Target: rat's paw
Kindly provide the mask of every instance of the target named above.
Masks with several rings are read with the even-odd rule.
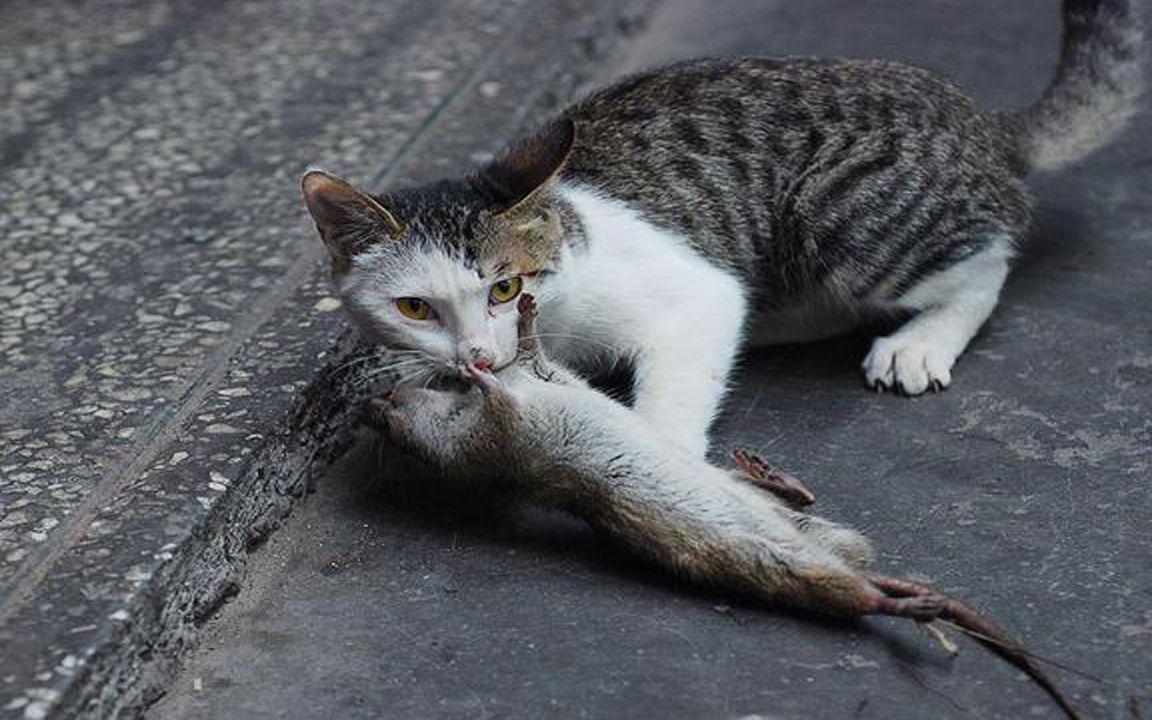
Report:
[[[931,593],[901,598],[884,598],[880,601],[879,612],[883,614],[909,618],[921,622],[927,622],[938,618],[945,610],[947,606],[947,601],[943,596]]]
[[[529,358],[535,353],[539,351],[540,343],[536,327],[536,322],[538,315],[538,308],[535,298],[531,294],[523,293],[520,298],[517,307],[519,314],[517,329],[518,333],[518,360]]]
[[[529,320],[534,320],[538,314],[538,307],[534,296],[528,293],[523,293],[518,301],[517,308],[521,316],[527,316]]]
[[[390,393],[382,396],[372,398],[366,401],[363,406],[361,412],[361,421],[366,425],[378,431],[388,431],[387,414],[389,410],[393,407],[390,398]]]
[[[955,361],[955,355],[929,342],[897,335],[877,339],[862,364],[866,385],[878,391],[893,390],[912,396],[921,394],[930,389],[936,391],[946,389],[951,383],[951,368]]]
[[[801,509],[815,503],[815,496],[794,477],[773,467],[760,456],[744,448],[737,448],[733,450],[733,459],[743,474],[743,479],[775,495],[795,509]]]
[[[366,401],[362,411],[362,418],[365,424],[382,431],[395,431],[409,415],[419,410],[418,406],[428,401],[439,393],[433,391],[404,387],[399,387]]]

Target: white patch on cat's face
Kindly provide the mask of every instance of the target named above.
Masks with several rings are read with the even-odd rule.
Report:
[[[374,248],[355,257],[352,268],[337,283],[347,307],[368,338],[393,349],[418,350],[450,367],[463,362],[488,363],[496,370],[514,360],[517,347],[517,312],[515,299],[501,304],[490,304],[489,294],[493,284],[508,277],[493,274],[494,268],[485,268],[485,278],[460,258],[441,249],[424,246],[412,246],[405,248]],[[405,316],[396,306],[397,298],[419,298],[430,305],[432,312],[427,319],[418,320]],[[529,289],[529,278],[524,278],[524,290]]]

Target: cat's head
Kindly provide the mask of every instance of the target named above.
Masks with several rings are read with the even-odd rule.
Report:
[[[379,196],[371,195],[334,176],[319,170],[307,172],[302,181],[303,198],[330,255],[336,287],[345,305],[367,338],[395,349],[417,350],[444,368],[466,362],[497,370],[516,358],[517,297],[524,291],[538,293],[547,276],[557,270],[563,253],[564,226],[550,186],[565,163],[575,138],[571,122],[556,122],[537,135],[518,144],[473,175]]]

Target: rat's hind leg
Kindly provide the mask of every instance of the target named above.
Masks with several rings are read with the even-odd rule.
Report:
[[[851,566],[858,569],[867,566],[874,558],[874,552],[871,542],[860,532],[821,517],[794,511],[787,511],[789,519],[795,527],[817,546],[847,562]]]
[[[861,575],[840,568],[810,565],[795,569],[792,577],[798,581],[783,597],[801,608],[847,618],[869,615],[887,615],[905,617],[926,622],[938,617],[946,610],[947,600],[940,595],[926,594],[909,597],[890,597]]]
[[[877,390],[891,389],[917,396],[929,389],[939,390],[950,386],[952,366],[993,310],[1008,272],[1008,262],[1012,255],[1011,240],[1006,236],[999,236],[975,255],[921,281],[896,302],[900,307],[918,310],[918,314],[893,334],[876,340],[862,365],[867,385]]]

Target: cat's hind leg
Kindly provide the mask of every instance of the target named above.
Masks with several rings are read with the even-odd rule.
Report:
[[[1009,269],[1009,261],[1013,253],[1010,239],[1002,235],[974,255],[917,283],[897,301],[899,307],[919,312],[891,335],[876,339],[862,366],[867,385],[877,390],[895,390],[908,395],[918,395],[930,389],[939,390],[948,387],[952,382],[951,369],[969,342],[993,311]]]

